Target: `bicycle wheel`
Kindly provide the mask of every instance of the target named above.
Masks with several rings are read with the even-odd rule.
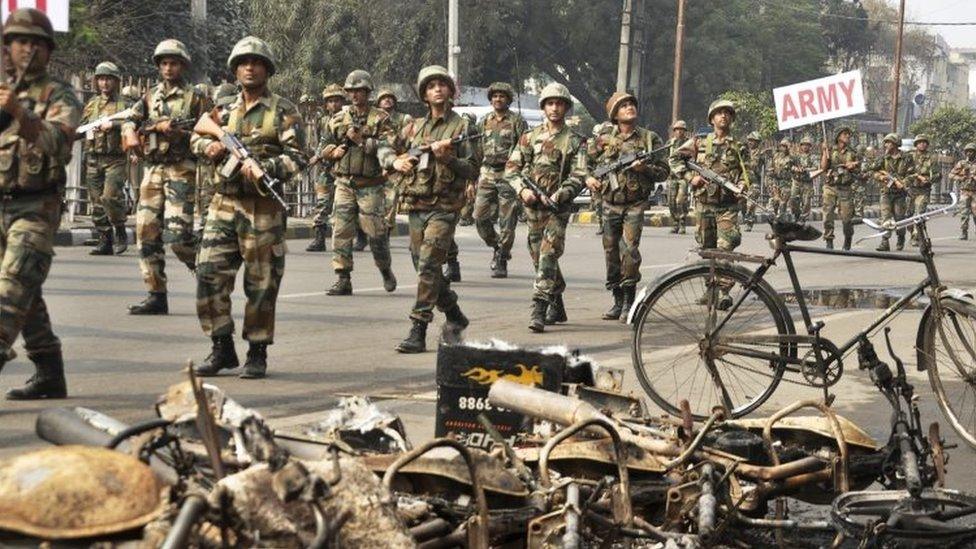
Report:
[[[973,540],[976,535],[976,498],[965,493],[947,489],[933,488],[924,490],[918,497],[913,497],[906,491],[897,490],[848,492],[837,497],[832,504],[831,520],[836,530],[850,538],[860,540],[909,542],[912,547],[938,545],[944,547]]]
[[[679,401],[687,400],[696,419],[707,418],[716,406],[725,406],[733,417],[740,417],[754,410],[770,397],[782,378],[786,363],[777,357],[796,356],[796,344],[775,341],[775,336],[795,333],[793,322],[785,305],[773,289],[764,281],[756,284],[716,336],[722,338],[741,336],[767,336],[767,340],[736,341],[735,346],[743,352],[730,351],[714,352],[713,339],[707,341],[705,334],[709,313],[707,294],[713,286],[709,262],[702,262],[677,269],[659,279],[642,304],[636,318],[632,349],[632,358],[637,379],[650,398],[667,412],[680,416]],[[719,263],[716,267],[716,278],[735,303],[743,293],[752,273],[742,268]],[[716,311],[718,320],[724,318],[728,312]]]
[[[976,315],[964,305],[943,299],[940,309],[942,314],[937,315],[934,309],[930,309],[923,318],[921,329],[922,344],[918,352],[919,365],[926,369],[932,389],[936,395],[940,407],[952,427],[965,442],[976,449]]]

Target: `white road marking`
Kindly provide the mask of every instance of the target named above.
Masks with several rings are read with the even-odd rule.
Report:
[[[322,296],[326,296],[326,290],[316,292],[300,293],[279,295],[278,299],[285,299],[309,297]],[[354,289],[354,293],[360,293],[385,291],[384,287],[375,287],[373,288],[364,288],[360,289],[358,288]],[[416,289],[418,285],[398,285],[396,290],[407,289]]]

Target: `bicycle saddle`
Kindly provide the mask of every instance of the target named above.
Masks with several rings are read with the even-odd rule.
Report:
[[[811,241],[819,239],[823,233],[818,229],[810,225],[785,221],[773,221],[772,226],[774,235],[785,242],[796,241]]]

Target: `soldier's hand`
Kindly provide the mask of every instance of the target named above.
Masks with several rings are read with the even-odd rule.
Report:
[[[218,141],[214,141],[207,145],[204,152],[205,152],[206,156],[212,160],[216,160],[225,154],[226,148],[224,144]]]
[[[168,135],[172,133],[174,129],[172,125],[172,121],[169,119],[168,119],[157,122],[154,127],[155,131]]]
[[[695,188],[699,188],[706,184],[707,182],[701,175],[697,175],[690,181],[690,185]]]
[[[246,162],[241,166],[241,173],[248,182],[257,183],[260,181],[262,175],[262,171],[258,163],[254,161]]]
[[[523,188],[519,194],[519,196],[524,203],[528,205],[534,205],[538,200],[538,198],[532,190],[527,188]]]
[[[431,144],[431,151],[434,155],[436,159],[442,162],[448,160],[453,154],[453,147],[449,139],[436,141]]]
[[[602,187],[602,183],[597,179],[591,176],[586,178],[585,183],[587,187],[591,192],[591,193],[595,193],[600,191]]]
[[[17,94],[7,85],[0,85],[0,108],[15,117],[19,114],[21,107],[17,98]]]
[[[854,169],[858,166],[858,162],[854,161],[851,161],[844,164],[844,167],[849,170],[853,170]]]
[[[637,160],[631,164],[628,168],[629,169],[636,172],[642,173],[647,171],[648,167],[643,161]]]
[[[472,181],[467,184],[465,191],[465,195],[468,200],[474,200],[476,196],[476,184]]]
[[[353,142],[361,146],[363,141],[363,137],[360,131],[357,127],[351,126],[347,130],[345,134],[346,137]]]
[[[113,127],[113,122],[109,121],[107,121],[100,124],[99,129],[103,131],[108,131],[112,129]]]
[[[395,159],[393,163],[393,167],[396,171],[404,174],[408,174],[412,172],[417,159],[409,156],[402,156]]]
[[[348,148],[344,145],[340,145],[331,150],[330,156],[332,160],[338,160],[342,158],[345,154]]]

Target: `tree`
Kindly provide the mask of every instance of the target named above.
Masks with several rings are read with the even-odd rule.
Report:
[[[776,114],[773,106],[772,93],[768,91],[751,92],[747,91],[729,91],[722,94],[720,98],[732,101],[736,108],[735,134],[743,136],[753,131],[757,131],[765,139],[776,133],[778,128]]]
[[[966,143],[976,139],[976,113],[972,108],[947,105],[939,108],[930,115],[920,119],[911,125],[910,129],[913,135],[924,133],[929,136],[934,147],[960,150]]]
[[[848,71],[865,64],[877,39],[878,25],[870,22],[869,15],[860,0],[822,0],[820,22],[824,43],[828,53],[830,64],[841,72]]]

